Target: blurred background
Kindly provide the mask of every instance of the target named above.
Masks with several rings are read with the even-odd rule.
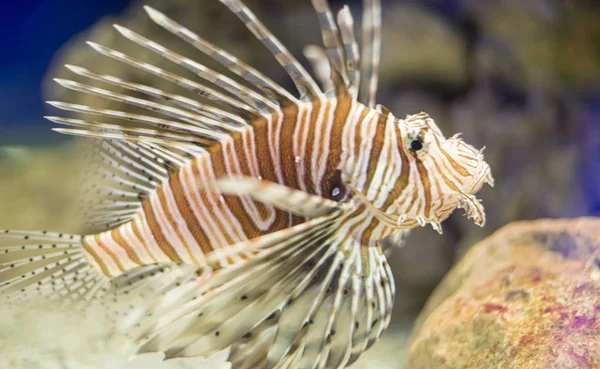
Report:
[[[600,31],[600,2],[589,0],[425,0],[401,1],[383,0],[383,47],[378,101],[398,116],[427,111],[447,136],[461,131],[465,140],[477,147],[488,146],[485,154],[496,179],[496,188],[484,188],[481,193],[489,221],[484,228],[477,228],[458,211],[444,225],[443,237],[429,228],[412,231],[404,247],[395,249],[391,261],[397,281],[398,294],[394,321],[401,331],[407,326],[441,278],[469,247],[509,221],[545,217],[569,217],[600,214]],[[80,182],[81,165],[78,145],[74,140],[50,131],[52,125],[41,117],[57,113],[42,102],[49,98],[89,104],[93,98],[62,89],[50,80],[54,77],[74,78],[61,65],[69,63],[163,88],[162,82],[94,53],[83,41],[90,39],[170,69],[169,64],[119,36],[110,25],[116,21],[204,63],[206,59],[152,23],[140,6],[150,4],[187,27],[253,65],[290,89],[291,83],[261,45],[257,43],[234,16],[216,0],[156,0],[136,1],[114,0],[31,0],[4,4],[0,17],[0,204],[0,228],[76,230],[74,190]],[[245,1],[303,63],[302,50],[306,44],[320,43],[319,30],[309,0],[249,0]],[[359,0],[331,1],[334,10],[349,3],[358,22],[361,5]],[[94,101],[96,107],[106,103]]]

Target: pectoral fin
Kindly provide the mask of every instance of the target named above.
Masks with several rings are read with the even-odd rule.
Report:
[[[249,196],[253,199],[293,213],[302,216],[309,218],[315,218],[342,209],[342,205],[338,202],[314,195],[269,181],[248,177],[241,176],[237,177],[221,177],[214,182],[214,188],[219,191],[225,194],[242,196],[244,195]]]

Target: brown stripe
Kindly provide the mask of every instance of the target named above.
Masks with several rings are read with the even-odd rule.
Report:
[[[271,172],[275,182],[280,182],[280,181],[276,174],[275,168],[280,166],[280,155],[281,146],[279,141],[281,128],[283,122],[278,121],[281,119],[283,121],[283,113],[279,112],[273,114],[269,125],[265,119],[263,119],[263,125],[254,125],[257,132],[255,133],[257,138],[257,155],[259,158],[259,165],[262,173],[264,169],[264,174],[270,178]],[[264,142],[269,144],[265,145],[258,144],[258,142]],[[287,108],[294,109],[290,104]]]
[[[294,145],[294,133],[299,120],[301,125],[307,113],[306,111],[302,112],[302,116],[298,117],[299,111],[299,107],[295,105],[283,110],[284,114],[279,140],[280,144],[280,155],[279,162],[274,165],[280,165],[283,176],[284,185],[296,189],[300,189],[296,165],[295,157],[293,149]],[[285,226],[291,226],[303,222],[304,218],[294,215],[286,213],[282,213],[285,218]]]
[[[316,166],[310,173],[315,177],[311,178],[311,182],[318,181],[315,194],[324,197],[329,198],[332,192],[326,192],[327,188],[322,186],[323,181],[326,177],[327,171],[327,166],[330,153],[329,141],[327,139],[327,134],[330,134],[333,124],[334,117],[331,113],[335,114],[334,102],[330,99],[325,101],[326,107],[322,118],[317,127],[320,133],[319,140],[313,150],[317,150],[316,153],[312,151],[311,155],[316,154],[317,159]],[[320,179],[319,176],[321,171],[319,166],[322,161],[325,166]]]
[[[260,235],[262,231],[255,226],[254,222],[249,221],[242,202],[238,196],[223,195],[225,202],[231,211],[240,223],[245,234],[249,238]],[[209,152],[214,173],[217,178],[223,176],[229,176],[237,173],[229,173],[226,168],[223,150],[220,143],[210,148]],[[206,192],[202,191],[199,195],[203,203],[208,203],[207,194]],[[211,219],[215,219],[215,214],[212,208],[206,207],[208,214]],[[194,175],[195,177],[199,177],[201,173],[198,165],[193,167]],[[201,163],[204,165],[207,163]]]
[[[259,234],[260,232],[253,223],[245,222],[242,214],[245,214],[242,202],[238,196],[223,195],[225,202],[231,211],[236,217],[240,223],[244,232],[247,237],[252,237],[252,235]],[[224,160],[223,151],[220,143],[213,145],[209,150],[210,158],[214,173],[217,178],[223,176],[231,175],[232,174],[227,172]],[[200,165],[204,165],[205,163],[196,162],[196,164],[192,168],[194,178],[199,178],[203,175],[200,170]],[[201,201],[200,205],[208,203],[207,195],[205,191],[201,191],[198,195]],[[212,207],[205,207],[209,217],[215,217]]]
[[[346,220],[339,226],[341,227],[346,223],[352,220],[357,217],[361,216],[365,211],[366,213],[365,205],[363,204],[359,204],[357,208],[353,211],[353,213],[346,218]],[[347,232],[344,236],[344,238],[342,242],[347,242],[348,239],[353,236],[353,233],[356,228],[362,225],[364,221],[360,221],[349,227]],[[368,222],[368,217],[367,220]]]
[[[279,147],[275,147],[278,139],[280,140],[281,129],[278,133],[278,128],[286,125],[290,126],[292,121],[295,125],[295,120],[288,121],[285,113],[277,112],[272,115],[271,121],[262,120],[262,124],[254,125],[255,129],[255,134],[254,145],[259,168],[262,177],[266,180],[277,183],[281,182],[276,173],[275,166],[281,166],[282,148],[283,146],[279,140]],[[269,230],[271,232],[285,228],[298,223],[294,223],[293,216],[282,210],[276,209],[275,220]],[[297,105],[291,106],[290,104],[284,112],[291,111],[297,113],[298,109]],[[285,184],[286,178],[285,171],[282,169],[283,184]],[[278,120],[283,116],[281,124]],[[279,154],[277,153],[277,149],[279,149]]]
[[[436,156],[437,159],[439,159],[439,165],[437,160],[434,160],[434,164],[436,165],[436,169],[443,175],[445,179],[447,179],[450,184],[451,182],[451,187],[457,191],[459,191],[458,189],[452,180],[454,180],[458,182],[458,183],[462,183],[462,179],[458,177],[455,172],[454,172],[449,168],[447,169],[449,173],[452,178],[447,177],[442,171],[442,167],[447,168],[447,167],[443,162],[443,158],[439,156]],[[441,151],[444,151],[441,147],[441,145],[437,137],[435,136],[434,136],[436,143]]]
[[[159,201],[169,224],[172,226],[180,242],[184,247],[190,257],[192,262],[197,265],[199,264],[191,250],[190,246],[186,241],[180,230],[179,225],[179,220],[175,219],[175,215],[170,212],[168,204],[168,201],[165,189],[168,184],[166,184],[162,188],[161,187],[162,191],[157,192]],[[170,177],[171,179],[178,176],[176,174],[172,174]]]
[[[446,210],[444,209],[445,203],[445,198],[443,197],[441,197],[439,202],[439,206],[437,208],[438,211],[443,212]]]
[[[253,128],[254,137],[253,142],[247,143],[251,151],[254,146],[254,153],[256,157],[258,167],[262,177],[267,180],[274,182],[278,182],[274,164],[272,158],[276,153],[271,153],[272,137],[269,136],[269,125],[273,128],[277,125],[280,115],[279,113],[275,112],[272,115],[270,124],[263,118],[253,124],[254,130]],[[252,140],[252,136],[248,134],[245,140]]]
[[[221,171],[230,175],[236,175],[253,176],[251,169],[251,161],[244,149],[245,140],[250,138],[249,137],[236,134],[231,148],[229,145],[226,152],[225,149],[225,145],[221,145],[222,149],[223,165],[223,169],[216,167],[222,163],[218,161],[213,161],[213,170],[220,173]],[[262,219],[266,219],[270,211],[270,210],[264,203],[255,201],[250,198],[248,198],[256,207]],[[236,172],[228,173],[224,161],[226,155],[231,164],[236,158],[239,163],[240,168],[238,169],[242,172]],[[250,155],[254,155],[256,153],[251,151]],[[232,170],[237,170],[237,169],[232,166]],[[263,177],[264,180],[270,180],[267,178]],[[264,145],[263,141],[262,145]]]
[[[136,252],[127,242],[124,238],[121,232],[124,230],[122,226],[110,232],[110,235],[117,244],[125,250],[129,258],[135,263],[142,266],[143,262],[139,258]]]
[[[182,263],[183,261],[179,256],[174,249],[167,240],[156,218],[153,207],[151,206],[150,201],[147,199],[142,202],[142,206],[152,235],[160,248],[169,258],[177,263]],[[158,186],[157,193],[160,193],[162,190],[162,186]]]
[[[245,158],[247,156],[244,151],[240,151],[243,145],[243,136],[237,133],[233,136],[233,142],[227,145],[227,149],[223,143],[218,144],[215,149],[210,151],[210,161],[201,162],[203,173],[209,173],[209,164],[212,169],[213,174],[217,178],[234,175],[249,175],[248,169],[244,169],[244,162],[240,163],[241,167],[241,172],[230,172],[226,165],[225,159],[227,158],[230,163],[237,157],[241,155]],[[226,213],[230,211],[238,221],[241,213],[231,209],[227,200],[233,198],[228,196],[223,196],[225,203],[220,202],[220,196],[215,193],[202,191],[200,197],[203,202],[201,205],[208,211],[210,217],[218,227],[217,231],[224,237],[227,244],[231,244],[235,243],[233,236],[229,232],[234,228],[232,224],[229,230],[225,224],[226,218],[217,215],[216,210]],[[238,233],[238,237],[246,240],[247,234],[242,225],[242,234]],[[259,210],[265,206],[260,204]],[[200,172],[199,164],[196,169]],[[240,197],[234,196],[235,200]],[[242,206],[242,201],[238,202]],[[210,244],[214,244],[213,240]]]
[[[313,168],[312,158],[313,150],[319,150],[319,144],[315,142],[315,138],[318,129],[321,135],[324,134],[322,125],[322,120],[319,122],[319,117],[322,107],[325,109],[325,115],[328,109],[325,105],[324,107],[321,101],[315,101],[312,105],[311,113],[308,122],[301,122],[304,126],[302,137],[304,140],[302,144],[303,149],[301,151],[303,159],[304,175],[303,183],[307,192],[311,194],[318,194],[313,183],[313,179],[317,174],[317,167]]]
[[[365,107],[362,111],[359,118],[357,123],[354,127],[354,153],[350,153],[355,156],[352,161],[354,162],[355,166],[359,164],[358,162],[360,153],[362,149],[361,146],[363,140],[367,139],[367,137],[362,137],[362,127],[365,119],[370,110],[369,108]]]
[[[208,206],[210,203],[209,196],[215,196],[215,195],[203,190],[196,193],[197,201],[195,196],[192,200],[196,201],[196,206],[206,211],[207,215],[201,215],[206,216],[211,220],[216,221],[218,229],[215,230],[222,234],[226,233],[224,229],[220,227],[219,220],[212,206]],[[217,160],[215,160],[215,154],[211,155],[210,162],[215,176],[220,177],[226,175],[225,166],[222,157],[221,145],[219,143],[219,150],[215,150],[214,153],[218,153]],[[191,181],[195,178],[200,178],[207,176],[209,160],[195,160],[192,166],[192,176]],[[205,255],[214,249],[213,244],[215,242],[211,236],[210,232],[214,232],[207,229],[203,229],[206,240],[202,243],[200,245]],[[219,200],[214,200],[218,204]],[[226,237],[226,241],[230,238]],[[224,196],[225,200],[228,197]]]
[[[268,142],[268,145],[257,145],[257,155],[259,159],[259,166],[261,169],[261,173],[265,173],[266,177],[276,183],[285,184],[286,181],[281,159],[283,155],[282,149],[285,145],[281,143],[282,129],[286,121],[284,112],[274,112],[269,125],[265,119],[263,124],[256,127],[256,131],[257,142]],[[280,220],[284,222],[281,229],[296,224],[302,220],[290,213],[277,210],[277,224]],[[297,113],[298,109],[297,105],[287,105],[284,110]],[[275,168],[281,169],[281,178],[275,173]],[[272,228],[275,231],[279,225],[274,224]]]
[[[444,194],[442,192],[441,186],[438,177],[434,175],[433,178],[434,184],[433,182],[433,187],[437,188],[438,196],[439,200],[440,198],[440,203],[443,203],[443,198]],[[434,215],[436,215],[435,213],[436,209],[434,208],[432,203],[432,210],[434,213]],[[434,160],[431,160],[435,163],[433,164],[436,165]],[[428,218],[430,215],[431,214],[427,214]],[[441,205],[436,208],[439,209]],[[443,175],[442,178],[443,180]]]
[[[380,221],[374,217],[373,217],[370,222],[367,228],[362,232],[361,239],[361,245],[364,246],[377,246],[377,242],[373,245],[370,244],[371,240],[371,237],[373,232],[379,223]]]
[[[212,249],[210,242],[204,231],[200,225],[199,221],[193,211],[190,202],[192,199],[187,198],[182,181],[186,181],[189,179],[185,177],[183,179],[179,176],[185,176],[186,171],[180,170],[178,174],[175,174],[170,177],[169,182],[177,206],[191,233],[204,255],[213,250]],[[194,161],[205,160],[204,158],[195,158]],[[188,165],[195,166],[196,163],[189,163]],[[199,206],[204,206],[204,204],[199,204]]]
[[[418,199],[418,191],[415,189],[410,189],[408,190],[412,190],[412,199],[410,196],[411,195],[409,192],[409,197],[408,197],[407,201],[410,201],[410,205],[409,206],[405,211],[406,214],[408,214],[416,204]]]
[[[327,159],[326,170],[322,182],[323,193],[328,194],[338,185],[336,178],[337,171],[341,161],[342,149],[343,131],[345,126],[348,122],[349,115],[352,107],[353,101],[349,95],[343,97],[339,97],[335,109],[333,119],[333,123],[331,127],[330,139],[329,146],[329,155]]]
[[[445,175],[437,161],[438,160],[433,159],[432,161],[434,165],[436,170],[440,175],[445,184],[453,190],[457,192],[461,192],[460,191],[456,185]]]
[[[257,227],[252,216],[246,213],[243,203],[238,196],[224,195],[225,202],[240,223],[247,238],[252,238],[266,233]],[[214,171],[217,176],[226,175],[230,175],[233,173],[228,173],[225,166],[223,150],[211,149],[210,152]],[[287,226],[287,213],[277,210],[275,222],[267,231],[267,232]],[[265,218],[268,210],[266,206],[259,202],[255,202],[261,217]],[[273,175],[272,180],[277,182],[277,178]],[[208,209],[212,216],[215,216],[211,209]],[[259,127],[255,127],[257,131],[260,131]],[[235,155],[235,153],[228,153],[228,155]],[[260,129],[267,129],[266,126]],[[240,135],[238,139],[242,139]]]
[[[299,189],[296,166],[295,157],[293,150],[294,144],[294,133],[298,120],[302,122],[306,112],[302,113],[301,119],[298,119],[299,109],[296,105],[285,110],[284,111],[284,116],[280,133],[280,163],[283,175],[284,182],[283,184],[295,189]]]
[[[475,163],[476,164],[478,160],[472,156],[458,153],[457,156],[458,156],[467,160],[474,161]]]
[[[400,142],[400,147],[398,148],[401,160],[401,170],[400,175],[396,181],[392,190],[389,194],[382,208],[384,210],[393,204],[395,200],[399,198],[405,190],[408,190],[409,181],[410,173],[410,164],[407,155],[409,155],[407,151],[404,150],[402,142]],[[399,129],[396,124],[395,130],[397,137],[401,140],[402,135]]]
[[[122,264],[120,262],[116,256],[116,255],[108,246],[104,245],[100,239],[101,234],[97,234],[93,236],[98,246],[104,250],[108,255],[108,256],[112,258],[121,272],[125,272],[126,270]]]
[[[100,267],[103,274],[110,277],[112,276],[109,272],[108,268],[104,262],[99,256],[91,245],[86,241],[86,237],[85,236],[82,240],[82,244],[84,249],[88,255],[92,257]],[[93,237],[95,236],[90,236]]]
[[[456,171],[460,174],[465,177],[467,177],[470,175],[468,171],[456,162],[446,151],[441,148],[440,147],[440,151]]]
[[[431,184],[430,180],[428,176],[428,172],[424,165],[420,159],[416,159],[416,163],[417,169],[419,173],[420,178],[423,185],[425,201],[425,206],[424,213],[426,216],[430,213],[432,200],[431,197]]]
[[[150,250],[148,244],[142,235],[140,230],[139,229],[137,224],[135,220],[131,222],[132,226],[132,229],[137,239],[141,241],[141,245],[145,248],[148,254],[154,262],[158,262],[158,261],[154,256]]]
[[[386,140],[387,116],[377,113],[378,118],[377,123],[375,135],[373,138],[373,142],[367,165],[367,173],[366,180],[364,188],[369,188],[374,178],[375,173],[377,168],[377,164],[380,157]]]

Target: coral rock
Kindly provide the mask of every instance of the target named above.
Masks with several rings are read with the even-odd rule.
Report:
[[[600,368],[600,218],[582,218],[574,220],[543,220],[513,223],[501,229],[487,239],[474,246],[449,274],[432,296],[415,327],[405,369],[483,368],[517,368],[521,369],[548,368]]]

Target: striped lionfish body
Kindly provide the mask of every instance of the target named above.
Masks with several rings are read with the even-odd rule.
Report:
[[[98,52],[198,94],[197,100],[75,66],[66,66],[75,73],[99,84],[93,85],[61,79],[56,81],[67,88],[148,110],[146,115],[53,101],[54,107],[109,121],[53,117],[49,120],[71,127],[55,129],[60,132],[96,138],[101,165],[94,186],[101,199],[91,204],[88,214],[99,233],[80,236],[34,232],[6,231],[0,239],[11,243],[0,255],[0,293],[13,297],[35,292],[51,298],[58,294],[86,300],[102,296],[111,280],[118,293],[144,290],[149,285],[156,296],[140,305],[122,328],[139,344],[138,352],[164,352],[167,357],[209,356],[228,347],[233,368],[342,368],[349,365],[377,340],[389,323],[394,294],[393,279],[381,247],[382,239],[428,223],[441,233],[440,223],[460,206],[481,226],[486,218],[475,193],[493,178],[482,154],[456,136],[446,139],[430,116],[422,112],[401,119],[375,103],[380,42],[380,9],[378,0],[364,0],[362,54],[355,39],[352,15],[346,6],[334,17],[326,0],[313,0],[322,32],[324,48],[310,47],[306,54],[313,63],[323,89],[240,0],[220,0],[237,15],[285,68],[300,93],[298,98],[250,66],[157,11],[146,6],[149,16],[158,24],[225,66],[245,83],[220,74],[124,27],[115,26],[124,37],[197,74],[204,82],[190,80],[101,45],[89,43]],[[17,238],[37,243],[33,246],[12,247]]]
[[[448,179],[458,177],[451,172],[452,156],[438,158],[439,162],[432,161],[432,167],[449,167],[447,176],[425,182],[415,176],[429,176],[425,163],[412,169],[406,153],[399,151],[400,121],[390,114],[384,115],[346,97],[301,104],[288,108],[252,124],[253,128],[215,144],[205,153],[189,161],[160,186],[155,193],[142,201],[140,210],[126,223],[102,233],[86,236],[83,241],[89,260],[107,276],[116,276],[134,267],[159,262],[173,261],[179,263],[203,265],[208,254],[217,249],[299,224],[307,219],[251,199],[200,190],[204,186],[222,177],[248,176],[275,183],[331,200],[356,197],[357,210],[347,218],[347,223],[357,223],[348,229],[362,246],[375,246],[382,239],[399,230],[414,227],[415,223],[433,222],[437,230],[439,220],[444,218],[457,206],[450,200],[440,199],[434,204],[434,191],[442,192],[445,179],[448,186],[459,186]],[[411,181],[423,183],[423,194],[409,191]],[[428,115],[421,114],[413,117],[415,123],[405,123],[408,130],[409,124],[425,124]],[[407,184],[402,186],[385,186],[399,181]],[[406,219],[399,223],[399,214],[405,214]],[[236,261],[224,259],[219,262],[227,264]],[[422,213],[422,218],[407,216]]]
[[[211,251],[305,222],[305,218],[249,198],[200,190],[219,178],[245,176],[275,183],[328,199],[339,199],[348,195],[339,168],[355,166],[347,160],[355,155],[346,151],[344,163],[342,145],[354,144],[355,130],[366,124],[372,127],[383,144],[385,132],[385,117],[348,97],[331,98],[293,105],[252,122],[252,128],[233,135],[213,145],[204,153],[189,161],[157,188],[156,192],[142,201],[141,208],[131,221],[102,233],[84,237],[84,244],[92,261],[107,275],[116,276],[131,268],[155,262],[173,261],[181,263],[202,265]],[[147,245],[144,249],[136,248],[141,244]],[[221,260],[227,264],[233,260]],[[382,150],[378,147],[369,150]]]

